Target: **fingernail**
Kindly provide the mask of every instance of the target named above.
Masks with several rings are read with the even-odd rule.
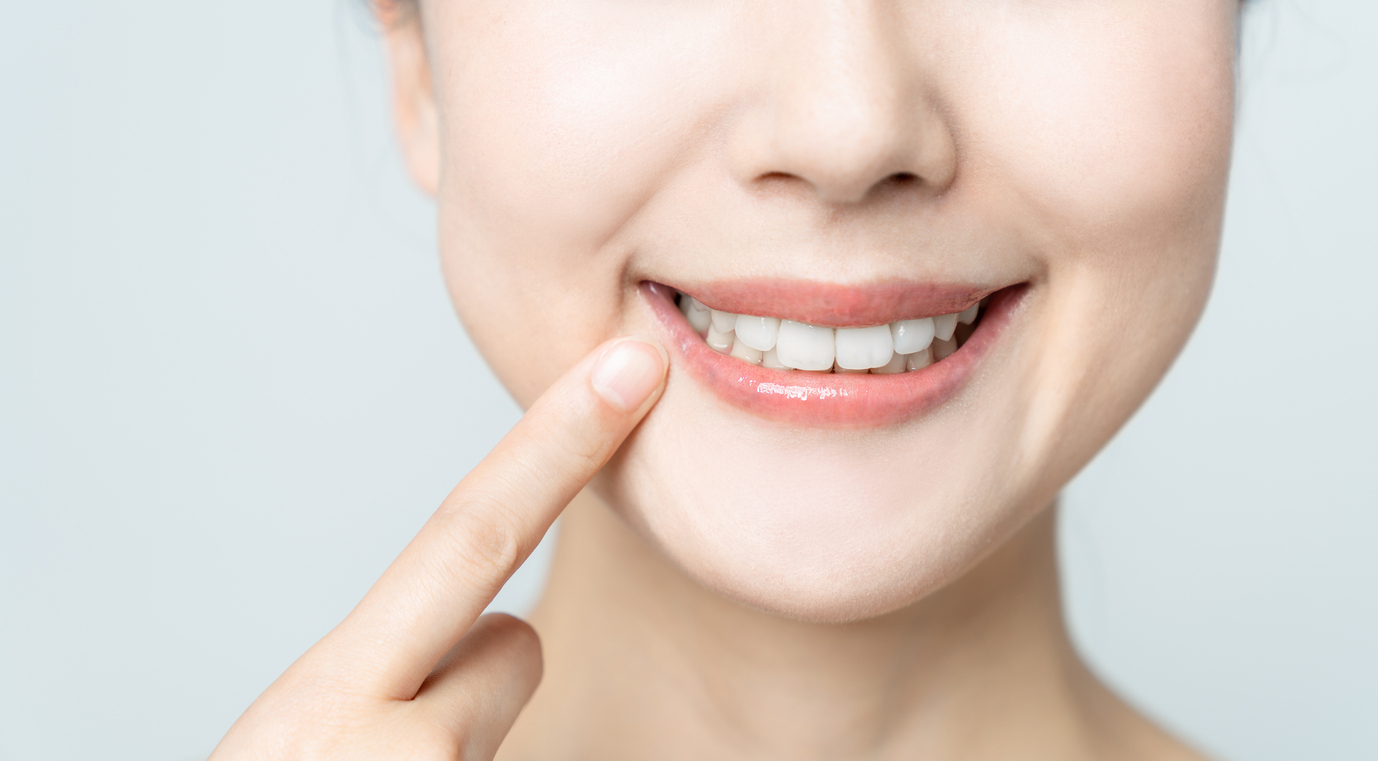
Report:
[[[665,373],[666,361],[659,347],[640,339],[631,338],[622,340],[610,347],[596,363],[591,376],[591,384],[596,393],[616,408],[628,412],[638,409],[659,386]]]

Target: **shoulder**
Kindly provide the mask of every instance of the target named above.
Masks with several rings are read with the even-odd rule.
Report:
[[[1086,696],[1087,718],[1094,757],[1121,759],[1125,761],[1213,761],[1210,757],[1181,739],[1129,704],[1097,679]]]

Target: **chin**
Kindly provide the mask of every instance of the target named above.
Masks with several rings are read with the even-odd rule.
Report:
[[[961,575],[1036,512],[1040,500],[991,490],[991,473],[943,471],[954,464],[949,458],[931,457],[931,467],[913,466],[928,450],[926,440],[943,432],[939,424],[892,436],[819,437],[793,436],[782,442],[779,430],[728,429],[717,446],[701,446],[715,437],[692,435],[703,429],[686,423],[673,408],[664,408],[642,428],[600,478],[596,491],[633,529],[676,566],[714,593],[763,611],[811,622],[848,622],[882,615],[912,604]]]

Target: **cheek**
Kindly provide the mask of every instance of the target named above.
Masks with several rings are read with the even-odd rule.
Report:
[[[632,11],[602,16],[584,3],[437,3],[430,24],[445,33],[433,36],[441,114],[444,151],[439,199],[441,248],[448,286],[464,324],[503,382],[524,406],[594,345],[612,335],[629,296],[623,280],[626,252],[616,237],[683,160],[685,149],[699,129],[687,104],[704,111],[707,87],[732,90],[704,61],[723,62],[723,56],[707,49],[722,43],[714,34],[686,34],[682,26],[649,23]],[[505,345],[514,336],[539,336],[539,347]],[[683,20],[712,26],[710,18]]]
[[[505,2],[485,26],[467,17],[441,21],[459,33],[444,38],[439,58],[461,63],[440,80],[445,145],[455,150],[446,157],[446,206],[463,212],[506,246],[573,249],[572,254],[599,248],[657,190],[683,158],[681,150],[696,130],[692,112],[705,110],[704,91],[710,85],[726,93],[731,87],[707,62],[724,63],[714,36],[654,25],[629,12],[603,15],[583,2],[534,5]]]
[[[1234,101],[1234,3],[1186,3],[1169,1],[1125,11],[1124,3],[1102,9],[1082,8],[1073,21],[1042,25],[1026,20],[1008,27],[988,25],[980,48],[1004,52],[978,69],[980,80],[967,85],[983,97],[961,105],[963,133],[977,156],[972,177],[1006,216],[1025,220],[1046,264],[1045,307],[1037,340],[1040,347],[1023,446],[1035,452],[1055,441],[1070,462],[1089,458],[1146,397],[1184,344],[1203,308],[1214,272],[1229,165]]]
[[[1095,249],[1095,244],[1168,233],[1185,225],[1198,231],[1202,220],[1214,219],[1228,168],[1233,112],[1234,3],[1204,0],[1189,3],[1166,0],[1162,3],[1078,5],[1074,18],[1044,12],[1008,25],[990,24],[974,34],[980,50],[998,51],[964,73],[950,92],[974,94],[954,105],[959,129],[976,158],[974,172],[998,180],[987,185],[1005,187],[1047,234],[1064,248]]]

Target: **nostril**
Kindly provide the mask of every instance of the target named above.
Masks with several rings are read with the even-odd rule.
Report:
[[[777,171],[773,171],[764,174],[759,177],[758,180],[765,183],[781,181],[799,180],[800,178],[795,175],[789,173]]]
[[[784,188],[797,183],[807,186],[811,184],[808,180],[794,173],[779,171],[771,171],[759,175],[756,180],[760,187],[771,187]],[[889,187],[900,188],[921,185],[925,182],[919,175],[911,172],[897,172],[886,176],[871,186],[870,190]]]

